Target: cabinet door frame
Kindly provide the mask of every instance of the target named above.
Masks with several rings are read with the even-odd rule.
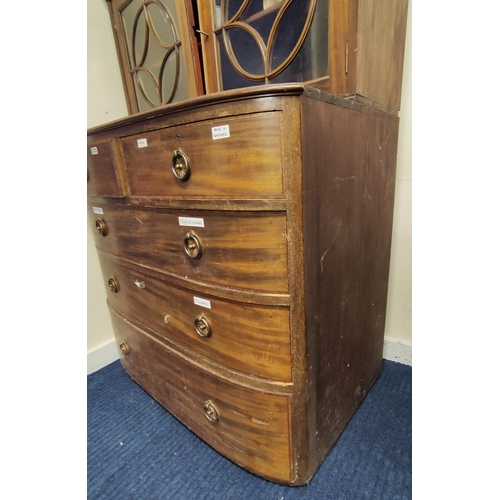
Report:
[[[348,93],[348,84],[346,68],[346,53],[349,28],[350,6],[350,0],[328,0],[328,14],[329,18],[328,29],[328,75],[315,80],[305,80],[304,82],[326,91],[341,95]],[[223,88],[221,64],[217,38],[216,21],[216,14],[213,0],[197,0],[201,37],[201,43],[206,93],[210,93],[228,90]],[[256,81],[255,85],[261,85],[265,83]]]
[[[204,94],[203,82],[199,54],[195,32],[195,23],[191,0],[174,0],[177,12],[176,26],[182,48],[181,66],[183,66],[186,74],[187,88],[187,98],[191,99]],[[107,0],[115,41],[129,115],[140,113],[138,100],[127,47],[126,36],[121,18],[121,11],[130,4],[133,0]],[[144,3],[162,4],[161,0],[143,0]],[[173,97],[167,102],[162,103],[157,107],[175,101],[175,92]]]

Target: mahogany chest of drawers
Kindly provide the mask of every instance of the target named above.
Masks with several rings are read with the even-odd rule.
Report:
[[[393,212],[398,118],[303,85],[284,85],[229,91],[155,109],[88,130],[88,207],[122,364],[131,377],[176,417],[220,453],[252,472],[276,482],[299,485],[309,481],[381,371]]]

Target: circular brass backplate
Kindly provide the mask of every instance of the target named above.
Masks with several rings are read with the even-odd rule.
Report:
[[[182,151],[176,150],[172,158],[172,171],[175,178],[182,182],[186,181],[190,178],[191,169],[188,158]]]
[[[203,408],[204,408],[205,415],[210,422],[215,423],[219,420],[220,416],[219,412],[217,408],[211,400],[207,400],[204,404]]]
[[[206,316],[201,314],[195,318],[194,323],[194,327],[196,332],[200,337],[207,338],[211,336],[212,332],[211,324]]]

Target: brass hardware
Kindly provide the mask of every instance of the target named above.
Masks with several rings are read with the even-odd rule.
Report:
[[[112,293],[118,293],[120,289],[119,283],[118,282],[115,277],[110,277],[108,280],[108,286]]]
[[[211,325],[207,317],[201,314],[195,318],[194,323],[194,327],[197,333],[200,337],[207,338],[211,336],[212,330]]]
[[[172,159],[172,171],[176,179],[184,182],[188,180],[190,176],[191,170],[188,159],[185,154],[179,150],[175,150]]]
[[[124,356],[128,356],[130,352],[130,349],[128,345],[125,341],[122,341],[119,345],[120,350]]]
[[[102,218],[98,218],[95,223],[96,229],[99,235],[105,237],[108,233],[108,227],[104,219]]]
[[[204,407],[205,415],[210,422],[215,423],[219,420],[220,416],[219,417],[219,412],[218,410],[212,401],[208,400],[204,403]]]
[[[190,232],[185,235],[184,240],[184,248],[186,253],[189,257],[195,259],[199,259],[202,255],[202,251],[203,253],[201,242],[197,235],[193,232]]]

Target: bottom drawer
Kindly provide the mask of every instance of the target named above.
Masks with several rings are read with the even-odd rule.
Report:
[[[290,413],[290,397],[285,395],[268,394],[232,383],[196,366],[112,312],[112,320],[116,338],[122,353],[122,364],[132,378],[170,412],[201,438],[229,459],[252,472],[277,481],[290,482],[291,476],[289,417]]]

